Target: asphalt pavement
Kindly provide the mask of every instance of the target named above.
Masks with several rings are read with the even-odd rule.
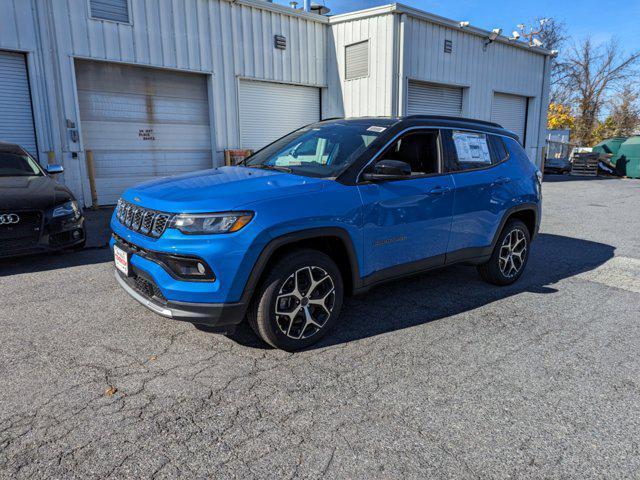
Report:
[[[0,478],[403,478],[639,478],[640,469],[640,180],[547,177],[544,186],[544,220],[524,277],[515,286],[500,288],[483,283],[472,267],[459,266],[383,286],[347,301],[339,328],[313,349],[293,354],[267,348],[244,326],[230,339],[154,315],[127,296],[116,284],[109,250],[99,246],[80,252],[30,257],[0,262]]]

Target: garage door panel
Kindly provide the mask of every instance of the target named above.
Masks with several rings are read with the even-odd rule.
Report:
[[[105,62],[79,62],[81,67],[77,71],[77,86],[79,90],[88,90],[96,92],[106,92],[128,94],[135,94],[171,97],[183,99],[202,99],[206,92],[206,78],[202,75],[157,69],[114,64]]]
[[[161,124],[156,124],[129,122],[111,122],[87,121],[82,124],[84,137],[92,138],[90,149],[87,145],[86,150],[201,150],[210,148],[211,144],[209,125]],[[161,151],[155,154],[160,155]]]
[[[18,53],[0,51],[0,140],[19,144],[33,155],[37,156],[36,140],[28,79],[25,56]]]
[[[501,125],[506,129],[511,131],[517,134],[522,143],[525,137],[526,125],[527,97],[500,93],[495,93],[492,104],[491,120]]]
[[[137,121],[141,122],[148,121],[169,123],[208,124],[209,106],[207,100],[185,99],[166,97],[149,96],[138,94],[117,94],[109,92],[82,92],[86,99],[81,106],[80,115],[84,120],[102,120]]]
[[[95,182],[99,205],[114,204],[124,190],[151,179],[211,168],[213,164],[206,83],[206,77],[202,75],[183,73],[104,63],[77,61],[77,80],[81,125],[85,149],[93,152]]]
[[[463,89],[459,87],[429,84],[412,81],[408,81],[407,115],[434,115],[457,116],[462,115],[462,109]]]
[[[94,169],[97,177],[121,177],[125,171],[128,176],[144,177],[150,174],[158,176],[164,176],[211,168],[211,156],[210,151],[179,151],[158,153],[154,152],[124,151],[115,152],[93,151],[95,168]]]
[[[266,82],[242,80],[240,84],[240,111],[241,147],[257,150],[292,131],[305,125],[319,121],[320,117],[320,105],[319,88],[312,87],[282,84]]]

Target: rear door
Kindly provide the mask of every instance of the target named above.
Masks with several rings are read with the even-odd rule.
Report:
[[[493,237],[506,210],[510,206],[513,195],[511,184],[513,180],[509,166],[507,150],[501,137],[477,132],[458,130],[450,130],[443,133],[443,139],[446,145],[447,157],[447,171],[451,173],[455,191],[453,209],[451,231],[448,249],[448,255],[459,253],[465,256],[473,256],[473,249],[480,249],[491,245]]]
[[[387,270],[385,276],[392,276],[443,264],[450,230],[453,201],[453,183],[450,175],[443,173],[440,136],[438,130],[422,129],[409,132],[402,136],[377,158],[375,162],[387,159],[399,160],[411,164],[412,176],[406,179],[372,183],[363,183],[358,186],[363,203],[364,247],[365,256],[364,277]],[[372,163],[365,171],[374,167]]]

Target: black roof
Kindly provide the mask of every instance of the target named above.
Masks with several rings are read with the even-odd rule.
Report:
[[[381,125],[401,127],[404,126],[427,126],[440,127],[463,128],[478,130],[485,132],[509,136],[517,140],[517,135],[510,131],[505,129],[497,123],[483,120],[460,117],[433,115],[407,115],[409,116],[367,117],[355,117],[345,118],[339,117],[326,119],[322,122],[341,121],[345,121],[351,123],[370,123],[374,125]]]

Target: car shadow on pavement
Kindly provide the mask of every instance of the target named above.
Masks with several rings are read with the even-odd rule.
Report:
[[[551,234],[540,234],[532,245],[532,253],[524,274],[516,284],[505,287],[494,286],[481,280],[473,266],[453,266],[403,280],[392,282],[376,287],[367,293],[346,300],[339,323],[324,339],[309,349],[324,348],[424,324],[469,311],[524,292],[551,295],[558,291],[553,285],[560,281],[594,269],[606,262],[614,256],[615,247],[595,242]],[[269,348],[255,337],[247,322],[243,322],[231,338],[242,345],[258,348]]]
[[[111,250],[106,246],[99,247],[88,247],[80,251],[68,250],[0,259],[0,278],[12,275],[32,273],[42,271],[56,270],[71,267],[109,262],[113,261]]]

